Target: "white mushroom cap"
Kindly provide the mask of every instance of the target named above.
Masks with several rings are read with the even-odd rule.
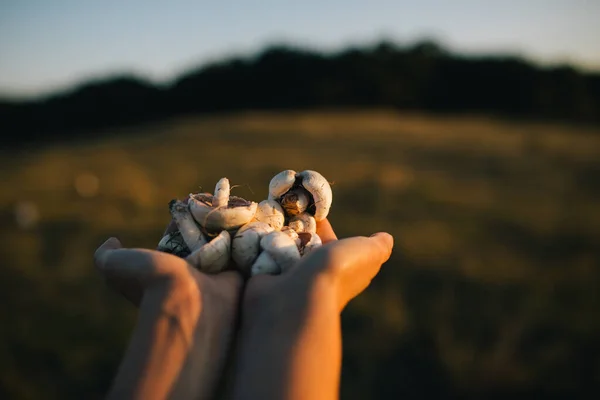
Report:
[[[269,199],[274,199],[281,203],[283,198],[283,205],[288,215],[294,215],[303,212],[306,208],[313,216],[317,222],[326,218],[331,207],[333,194],[329,182],[319,173],[313,170],[307,170],[297,173],[292,170],[286,170],[279,173],[272,178],[269,185]],[[304,190],[297,191],[301,186]],[[289,194],[287,199],[285,195],[289,192]],[[310,202],[306,197],[310,196]]]
[[[291,189],[294,184],[296,180],[296,171],[290,170],[284,170],[276,175],[272,178],[269,184],[269,192],[268,199],[277,199]]]
[[[230,258],[231,238],[229,232],[224,230],[212,240],[190,254],[186,259],[193,265],[200,270],[207,273],[217,273],[223,271],[228,265]]]
[[[252,276],[260,274],[268,274],[275,275],[281,273],[281,269],[275,261],[268,252],[263,251],[252,265],[251,270],[251,274]]]
[[[329,182],[318,172],[311,170],[306,170],[297,174],[297,177],[301,179],[301,184],[313,197],[315,209],[314,216],[315,220],[318,221],[325,219],[327,216],[331,207],[333,194]]]
[[[314,217],[306,212],[301,213],[301,214],[291,217],[289,221],[288,226],[297,232],[309,232],[316,233],[317,226],[316,225],[316,221]]]
[[[262,251],[252,266],[251,271],[251,275],[264,274],[278,274],[286,271],[294,265],[301,257],[297,246],[294,240],[284,232],[280,231],[274,231],[261,238],[260,245]]]
[[[255,221],[244,225],[236,233],[232,240],[231,255],[233,260],[240,271],[247,274],[261,252],[260,244],[261,238],[273,231],[273,227],[263,222]]]
[[[297,246],[294,240],[284,232],[278,231],[273,231],[262,238],[260,242],[261,248],[270,255],[280,268],[281,272],[285,272],[295,264],[301,257]]]
[[[288,235],[296,243],[297,247],[299,247],[301,243],[301,239],[299,237],[298,232],[289,226],[284,226],[280,231]]]
[[[212,206],[213,195],[205,193],[198,194],[190,194],[189,205],[190,210],[195,220],[209,232],[218,232],[222,230],[235,230],[252,220],[255,214],[257,207],[257,203],[240,198],[241,197],[231,196],[227,206],[218,207],[216,208]]]
[[[303,257],[305,256],[322,245],[322,240],[318,234],[311,232],[300,232],[299,236],[301,240],[300,251]]]
[[[258,204],[254,218],[257,221],[263,222],[268,224],[276,230],[280,230],[284,225],[285,221],[285,217],[283,209],[279,203],[272,199],[264,200],[259,203]]]

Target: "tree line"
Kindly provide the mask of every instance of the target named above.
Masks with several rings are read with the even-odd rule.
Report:
[[[10,137],[8,145],[36,141],[51,141],[82,136],[93,130],[157,120],[182,114],[199,114],[249,110],[321,109],[341,107],[381,107],[442,113],[481,113],[511,118],[548,120],[595,124],[600,122],[600,73],[582,72],[570,66],[541,67],[518,57],[502,56],[468,57],[450,53],[434,42],[426,41],[403,47],[384,41],[373,46],[355,47],[328,54],[284,45],[269,47],[249,58],[235,57],[212,63],[183,74],[166,86],[157,85],[133,75],[87,82],[72,90],[29,101],[0,101],[0,129]]]

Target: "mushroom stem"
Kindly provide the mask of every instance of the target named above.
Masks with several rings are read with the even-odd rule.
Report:
[[[178,200],[172,200],[169,204],[169,209],[172,216],[185,243],[192,252],[208,242],[200,230],[189,210],[188,205]]]
[[[207,273],[216,273],[220,272],[226,268],[230,258],[231,240],[229,232],[224,230],[208,243],[207,243],[190,254],[186,259],[193,265],[200,270]]]
[[[252,265],[251,270],[251,276],[262,274],[269,274],[273,275],[281,273],[281,269],[275,261],[268,252],[263,251],[258,257]]]
[[[297,215],[303,212],[307,209],[310,204],[310,198],[308,192],[303,188],[296,188],[291,190],[281,197],[281,205],[288,215],[293,216]]]
[[[222,178],[217,182],[213,196],[212,206],[216,208],[219,207],[227,206],[229,202],[230,190],[230,184],[228,178]]]
[[[231,250],[231,255],[233,260],[240,271],[245,274],[249,274],[252,266],[256,260],[260,253],[260,240],[267,234],[273,231],[273,227],[263,222],[251,222],[241,227],[237,232],[232,239]]]

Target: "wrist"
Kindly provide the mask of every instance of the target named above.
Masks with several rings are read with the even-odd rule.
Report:
[[[108,398],[142,398],[147,399],[166,398],[178,377],[191,351],[193,340],[193,328],[197,321],[200,307],[193,305],[194,292],[191,287],[180,286],[173,281],[156,282],[145,291],[140,305],[137,323],[121,367],[109,394]]]
[[[320,280],[309,285],[302,285],[301,281],[292,276],[288,282],[281,282],[272,290],[260,291],[261,295],[244,304],[239,349],[237,353],[234,392],[233,399],[257,398],[266,399],[325,398],[336,398],[341,355],[340,326],[340,315],[336,294],[330,283],[325,280]]]
[[[199,287],[197,281],[189,282],[172,282],[154,287],[146,293],[140,312],[155,316],[150,334],[154,339],[153,350],[158,356],[161,378],[171,387],[168,398],[188,398],[207,399],[212,396],[223,368],[227,349],[232,334],[235,305],[213,295],[211,288]],[[163,375],[168,371],[173,373],[170,378]]]

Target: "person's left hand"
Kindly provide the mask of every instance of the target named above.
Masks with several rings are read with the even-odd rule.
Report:
[[[164,252],[138,248],[123,248],[118,238],[110,238],[96,250],[94,257],[97,268],[110,286],[139,308],[140,319],[121,369],[111,392],[122,394],[132,390],[143,399],[147,393],[151,398],[160,397],[159,380],[166,382],[162,387],[165,396],[203,398],[211,397],[224,369],[228,351],[233,339],[239,298],[243,282],[239,273],[232,271],[211,275],[202,273],[184,259]],[[148,316],[147,320],[152,321],[166,316],[167,325],[175,326],[179,337],[166,337],[167,347],[177,340],[181,342],[182,355],[174,357],[180,361],[180,366],[171,358],[168,362],[175,362],[170,365],[164,360],[151,360],[149,354],[135,354],[136,342],[152,340],[145,336],[157,334],[150,332],[138,332],[142,329],[157,330],[151,321],[146,328],[140,326],[144,315]],[[131,375],[137,371],[145,376],[137,379],[156,380],[150,389],[132,388]],[[150,352],[146,348],[136,353]],[[174,230],[174,223],[166,231]],[[151,370],[155,364],[157,371]],[[144,339],[137,339],[137,334]]]

